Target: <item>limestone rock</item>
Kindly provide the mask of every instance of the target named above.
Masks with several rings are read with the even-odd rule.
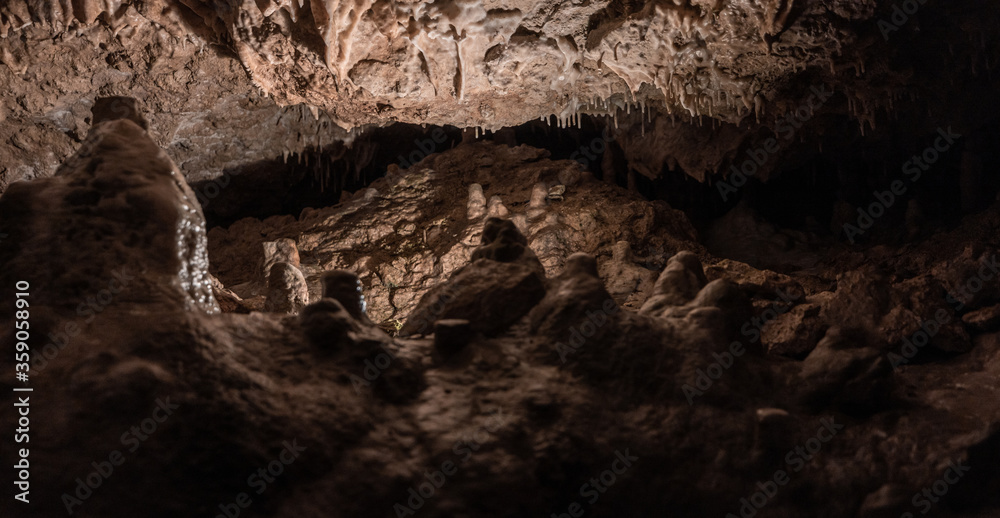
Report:
[[[456,271],[448,281],[433,288],[425,294],[400,330],[403,335],[428,333],[436,321],[444,319],[462,319],[470,321],[471,330],[489,335],[499,333],[529,311],[534,304],[544,296],[544,270],[532,250],[527,247],[527,241],[511,221],[490,217],[485,223],[481,237],[481,245],[471,253],[472,263]]]
[[[740,333],[744,324],[750,321],[752,314],[752,307],[749,299],[738,286],[728,279],[716,279],[705,285],[698,293],[694,300],[689,305],[698,308],[718,308],[725,317],[725,326],[732,335]]]
[[[521,264],[501,262],[488,259],[478,259],[458,271],[447,281],[429,290],[421,299],[400,330],[400,335],[429,334],[438,320],[453,319],[469,320],[471,330],[488,335],[495,335],[505,330],[529,311],[546,294],[543,280],[537,272]]]
[[[802,364],[801,378],[802,382],[802,400],[814,408],[834,406],[848,413],[867,414],[881,407],[890,400],[893,381],[893,371],[889,360],[884,352],[867,345],[864,338],[837,327],[831,327],[823,338]]]
[[[434,346],[436,350],[447,356],[452,355],[462,350],[475,336],[469,321],[465,320],[449,319],[436,321],[434,328]]]
[[[570,254],[583,251],[601,259],[612,255],[614,243],[621,241],[657,243],[651,250],[643,250],[644,259],[655,258],[647,267],[661,269],[671,250],[688,248],[698,250],[691,225],[684,214],[660,202],[650,203],[615,185],[598,182],[580,182],[566,201],[546,205],[543,215],[530,223],[525,213],[534,183],[556,184],[558,172],[579,166],[575,162],[547,160],[543,150],[524,145],[512,148],[485,142],[461,145],[426,158],[422,164],[373,183],[382,194],[363,207],[352,203],[309,211],[304,218],[272,217],[262,220],[247,217],[226,227],[214,227],[209,234],[213,273],[229,288],[247,301],[263,293],[264,277],[260,275],[261,243],[292,238],[303,257],[310,257],[301,267],[309,285],[311,301],[321,299],[323,272],[343,268],[357,273],[364,286],[369,318],[393,330],[403,322],[426,291],[468,263],[474,250],[480,245],[486,216],[469,219],[465,195],[479,182],[511,203],[511,219],[549,275],[558,275]],[[647,287],[643,293],[630,297],[636,307],[650,294]],[[477,173],[472,178],[465,173],[470,167]],[[610,288],[614,281],[606,275]]]
[[[657,277],[655,272],[637,263],[637,259],[631,250],[629,243],[624,241],[620,241],[614,244],[611,257],[599,265],[600,276],[605,280],[608,292],[613,296],[618,303],[633,307],[639,307],[651,293]]]
[[[196,197],[172,162],[141,127],[128,119],[106,121],[95,126],[76,154],[59,167],[54,177],[32,182],[16,182],[0,199],[0,231],[10,236],[0,251],[0,261],[9,264],[0,275],[4,282],[22,280],[50,287],[38,297],[54,296],[62,300],[36,300],[40,303],[60,303],[75,309],[81,297],[88,297],[115,285],[118,295],[107,303],[147,300],[212,313],[220,311],[209,280],[205,221]],[[24,278],[10,279],[12,271],[20,271]]]
[[[142,110],[137,99],[129,97],[114,96],[97,98],[92,109],[92,124],[95,125],[107,121],[125,119],[130,120],[138,125],[146,131],[149,127],[148,122],[142,114]]]
[[[301,271],[292,264],[285,262],[277,262],[270,268],[267,283],[266,308],[270,311],[283,314],[296,314],[309,303],[309,295],[306,281]]]
[[[826,331],[826,324],[819,317],[821,307],[817,304],[806,303],[798,305],[767,323],[763,330],[761,339],[768,354],[804,358],[815,347]]]
[[[681,306],[691,301],[708,282],[705,276],[700,260],[693,253],[685,251],[674,255],[658,278],[653,289],[653,293],[639,311],[645,314],[653,314],[671,306]]]
[[[486,212],[486,199],[481,185],[477,183],[469,184],[468,192],[467,218],[471,220],[481,218]]]
[[[345,270],[334,270],[323,275],[323,297],[338,300],[349,314],[363,324],[372,325],[366,314],[367,307],[360,279],[355,273]]]
[[[984,332],[994,331],[1000,328],[1000,305],[996,305],[987,307],[974,311],[962,316],[962,321],[975,331]]]
[[[878,490],[868,494],[864,499],[858,514],[858,518],[894,518],[906,515],[908,509],[913,509],[912,499],[913,495],[904,487],[897,484],[883,484]]]
[[[354,333],[359,332],[359,324],[336,299],[325,298],[317,302],[304,307],[299,313],[299,321],[305,335],[314,344],[325,349],[334,350],[351,343]]]
[[[548,187],[543,183],[535,183],[531,192],[531,197],[529,203],[529,207],[535,209],[544,208],[547,204]]]
[[[527,241],[517,228],[512,221],[491,217],[486,222],[482,234],[482,244],[470,255],[473,261],[483,258],[501,262],[510,262],[524,265],[539,273],[543,278],[545,271],[535,254],[527,245]]]
[[[568,258],[566,267],[560,275],[553,279],[545,298],[534,307],[529,315],[530,331],[559,342],[566,343],[570,342],[570,334],[575,330],[581,339],[598,343],[609,330],[615,327],[615,315],[621,310],[613,298],[607,291],[597,271],[596,261],[594,257],[584,253],[576,253]]]
[[[239,296],[224,286],[218,279],[209,274],[213,294],[219,304],[221,312],[226,313],[248,313],[250,309]]]
[[[425,173],[363,205],[318,210],[303,222],[286,218],[238,223],[216,236],[257,250],[261,241],[296,236],[313,289],[322,289],[324,271],[356,267],[367,290],[383,277],[392,297],[424,292],[423,279],[450,278],[443,285],[460,292],[461,305],[440,289],[419,304],[417,312],[472,309],[480,323],[514,319],[489,313],[536,307],[541,325],[531,332],[531,315],[445,359],[428,339],[391,339],[351,316],[341,302],[329,297],[304,308],[297,318],[266,313],[216,314],[186,310],[182,297],[153,297],[122,290],[123,299],[87,321],[67,299],[66,284],[38,276],[78,266],[80,239],[29,240],[47,224],[12,228],[7,195],[0,199],[0,232],[10,234],[0,250],[0,274],[7,283],[23,277],[32,279],[32,333],[57,341],[32,357],[32,444],[32,505],[23,508],[27,518],[56,516],[66,511],[62,495],[101,466],[109,451],[122,450],[122,431],[170,413],[83,503],[73,508],[74,516],[170,518],[228,506],[247,489],[247,475],[269,465],[284,471],[258,504],[263,514],[309,518],[329,515],[330,508],[346,516],[390,515],[419,489],[431,487],[447,461],[460,470],[420,506],[428,516],[505,516],[513,507],[530,515],[562,514],[586,478],[631,464],[588,513],[600,518],[658,509],[688,517],[735,515],[778,469],[795,469],[788,454],[820,446],[760,513],[780,517],[813,516],[817,509],[830,518],[897,515],[899,494],[907,500],[942,477],[950,461],[971,465],[970,477],[950,489],[937,510],[967,504],[972,513],[991,517],[997,506],[994,489],[1000,400],[993,397],[1000,368],[1000,344],[995,333],[970,332],[977,346],[968,353],[931,356],[894,373],[885,369],[886,334],[831,330],[803,362],[761,355],[719,333],[745,307],[737,293],[749,295],[758,310],[773,303],[774,290],[799,287],[794,296],[855,322],[898,323],[893,333],[932,306],[934,284],[913,273],[930,271],[937,280],[969,241],[993,239],[1000,212],[969,218],[962,229],[942,233],[917,254],[890,249],[838,254],[830,272],[777,274],[705,255],[708,274],[675,304],[646,315],[619,308],[603,325],[589,304],[611,294],[602,288],[594,256],[611,254],[610,244],[655,232],[642,202],[622,196],[612,210],[587,209],[579,199],[618,192],[585,184],[550,211],[586,230],[559,228],[552,232],[588,253],[564,257],[548,283],[524,263],[469,258],[483,230],[480,221],[464,227],[462,196],[432,217],[417,216],[421,204],[436,201],[433,173]],[[437,218],[445,242],[436,249],[419,248],[419,231],[403,237],[398,229]],[[490,186],[524,206],[537,170],[512,168],[519,191],[497,180]],[[877,289],[853,309],[835,294],[862,293],[867,262],[888,273],[871,277]],[[511,287],[520,275],[547,290],[539,303],[518,289],[497,298],[490,289]],[[46,214],[93,210],[60,197],[57,202],[19,205]],[[157,267],[162,250],[145,245],[120,256]],[[251,253],[220,271],[259,274]],[[832,420],[845,425],[829,442],[816,432]],[[16,413],[0,413],[0,429],[15,429]],[[357,278],[350,277],[347,301],[357,303]],[[467,185],[452,177],[447,193],[464,193]],[[10,312],[0,314],[0,329],[11,329]],[[61,181],[59,177],[28,185],[38,189]],[[852,312],[860,309],[880,312],[866,319]],[[666,249],[684,249],[661,234]],[[46,246],[42,254],[22,243]],[[542,232],[527,229],[526,242]]]
[[[492,218],[507,218],[511,212],[508,209],[503,203],[502,199],[498,196],[492,196],[489,200],[487,210],[487,215]]]
[[[286,238],[277,240],[264,242],[262,245],[263,251],[263,258],[261,270],[262,279],[268,279],[270,272],[272,266],[279,262],[284,262],[296,268],[300,268],[300,259],[297,247],[294,240]]]
[[[534,219],[544,214],[547,203],[547,197],[548,189],[544,183],[537,183],[532,187],[531,197],[529,203],[529,208],[526,215],[528,219]]]

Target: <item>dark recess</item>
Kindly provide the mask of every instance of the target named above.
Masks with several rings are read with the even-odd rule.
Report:
[[[832,222],[835,204],[846,202],[855,208],[873,203],[874,193],[888,190],[894,180],[906,180],[908,189],[858,242],[902,239],[905,215],[910,200],[917,200],[929,227],[957,225],[963,215],[986,209],[1000,189],[1000,178],[983,172],[1000,159],[1000,151],[989,144],[1000,139],[1000,121],[995,120],[966,135],[915,182],[909,182],[901,166],[936,139],[936,132],[915,138],[864,138],[856,126],[845,125],[824,147],[788,168],[779,171],[766,183],[752,178],[725,202],[714,183],[701,183],[680,170],[665,168],[655,180],[633,172],[634,190],[647,199],[665,201],[672,207],[685,211],[698,228],[722,216],[743,200],[775,226],[830,236],[839,228]],[[264,218],[281,214],[298,216],[305,207],[319,208],[338,204],[344,192],[354,193],[386,174],[390,165],[406,169],[430,154],[450,149],[463,140],[461,128],[396,124],[366,131],[348,147],[336,144],[290,156],[286,163],[282,156],[227,172],[228,185],[219,189],[204,181],[193,185],[204,206],[209,226],[227,226],[244,217]],[[621,149],[615,141],[605,143],[602,153],[582,153],[603,136],[609,118],[582,115],[580,127],[560,128],[538,121],[484,135],[479,138],[513,146],[523,144],[547,150],[553,160],[577,160],[598,179],[607,176],[602,168],[610,165],[616,185],[628,188],[630,171]],[[963,198],[963,182],[974,182],[973,189],[966,185]],[[605,153],[612,153],[610,160],[604,160]]]

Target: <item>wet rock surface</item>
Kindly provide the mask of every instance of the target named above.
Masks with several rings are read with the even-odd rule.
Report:
[[[160,303],[172,308],[179,304],[185,309],[218,312],[218,306],[211,289],[204,217],[195,195],[168,156],[152,142],[145,130],[130,120],[120,119],[100,123],[92,129],[76,154],[70,157],[50,179],[15,184],[0,201],[0,227],[10,240],[0,250],[0,259],[6,266],[0,277],[9,285],[21,280],[42,288],[36,301],[41,305],[77,311],[76,297],[114,289],[115,296],[139,303]]]

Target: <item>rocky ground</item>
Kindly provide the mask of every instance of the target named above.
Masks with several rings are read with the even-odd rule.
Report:
[[[525,236],[549,275],[558,275],[570,254],[583,251],[599,257],[616,299],[637,309],[650,289],[657,271],[673,253],[695,242],[695,232],[683,214],[662,203],[649,203],[635,194],[594,179],[574,161],[550,161],[545,151],[525,146],[511,147],[482,141],[432,156],[403,172],[394,166],[389,175],[360,191],[345,195],[339,205],[320,209],[306,209],[299,217],[275,216],[262,221],[248,217],[226,228],[214,228],[208,233],[213,275],[242,297],[250,299],[264,294],[265,243],[285,238],[294,241],[313,301],[321,297],[320,276],[331,269],[348,269],[359,273],[364,284],[369,314],[377,323],[402,323],[426,290],[464,265],[480,242],[484,221],[491,216],[510,218]]]
[[[697,232],[683,213],[592,178],[571,162],[551,161],[537,148],[466,144],[397,171],[332,207],[261,221],[249,219],[208,231],[182,175],[139,124],[115,119],[95,125],[80,150],[51,178],[15,184],[0,197],[0,285],[29,281],[32,302],[31,501],[17,510],[25,516],[295,516],[684,516],[841,517],[997,515],[1000,422],[1000,286],[996,262],[1000,205],[966,218],[958,225],[902,246],[851,247],[826,243],[818,254],[808,236],[762,227],[752,213],[735,216],[767,251],[736,259],[711,253],[724,238]],[[4,448],[3,462],[15,464],[14,450]],[[4,413],[2,427],[13,430],[12,414]],[[10,332],[1,345],[13,350]]]

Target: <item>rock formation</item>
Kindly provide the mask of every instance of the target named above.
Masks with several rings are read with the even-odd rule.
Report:
[[[279,262],[270,267],[267,279],[267,292],[265,306],[267,310],[278,313],[295,314],[310,301],[305,279],[299,269],[287,262]]]
[[[503,516],[863,518],[930,516],[977,518],[1000,516],[1000,244],[999,12],[989,1],[753,0],[432,2],[240,0],[8,0],[0,5],[0,296],[0,346],[6,356],[0,390],[16,398],[0,412],[3,434],[0,463],[14,467],[15,516],[148,517]]]
[[[495,335],[505,330],[529,311],[545,294],[544,269],[533,252],[526,246],[527,240],[510,221],[491,217],[486,221],[481,236],[482,244],[471,253],[471,263],[459,269],[445,282],[433,287],[425,293],[400,330],[401,335],[428,334],[438,320],[468,320],[470,331]]]
[[[0,252],[0,259],[7,265],[0,277],[8,286],[22,280],[46,289],[38,293],[38,304],[78,312],[73,298],[118,286],[115,299],[161,303],[166,306],[211,312],[219,312],[210,287],[205,221],[195,195],[168,156],[154,144],[144,129],[132,121],[120,117],[96,124],[75,154],[55,172],[55,176],[30,183],[16,183],[5,193],[0,204],[0,225],[14,246],[6,242]],[[109,306],[111,300],[97,305]]]
[[[936,504],[940,510],[990,515],[999,503],[992,492],[1000,407],[991,395],[998,375],[995,282],[997,206],[907,253],[874,250],[867,260],[840,257],[829,266],[845,270],[834,278],[794,277],[711,256],[692,242],[671,256],[639,313],[617,305],[600,275],[602,259],[581,252],[566,256],[557,273],[543,266],[549,258],[509,220],[474,220],[481,244],[454,260],[455,271],[421,295],[400,333],[436,337],[393,339],[364,318],[358,275],[344,271],[325,276],[322,297],[290,317],[272,312],[218,313],[210,289],[199,213],[176,171],[135,122],[115,119],[97,124],[82,150],[53,178],[15,185],[1,197],[3,282],[31,281],[33,332],[53,340],[36,351],[32,367],[32,481],[40,481],[24,516],[49,516],[69,510],[75,516],[214,514],[250,507],[264,516],[392,515],[420,509],[429,516],[551,514],[580,508],[594,476],[606,490],[588,512],[595,516],[646,516],[663,510],[679,516],[727,515],[749,504],[772,516],[868,516],[913,512],[911,498],[955,466],[965,479]],[[365,216],[373,225],[348,230],[374,239],[400,231],[408,220],[383,217],[380,194],[304,219],[298,224]],[[434,198],[436,173],[428,167],[421,177],[406,176],[380,188],[390,196]],[[609,262],[623,229],[596,224],[589,234],[567,233],[583,248],[598,237]],[[297,240],[305,272],[318,258],[314,245],[345,229],[333,226]],[[769,343],[802,326],[826,330],[816,344],[800,332],[790,360]],[[489,188],[524,207],[535,181],[505,192],[495,179]],[[541,176],[560,167],[555,162],[519,165]],[[245,242],[249,250],[280,238],[280,232]],[[446,209],[466,217],[467,201],[459,196]],[[292,272],[289,262],[276,262],[269,278]],[[105,304],[92,315],[73,311],[82,305]],[[938,325],[909,323],[915,319],[942,316]],[[252,254],[246,254],[246,271],[260,272]],[[586,188],[550,210],[571,206]],[[446,192],[470,192],[458,180]],[[0,425],[15,426],[6,412]]]
[[[283,0],[192,0],[43,2],[12,0],[0,7],[0,58],[7,73],[0,76],[0,84],[14,101],[5,106],[0,144],[0,190],[20,178],[33,178],[62,161],[81,138],[98,91],[120,96],[142,91],[148,108],[163,113],[149,128],[159,144],[169,150],[190,182],[230,179],[226,172],[353,140],[347,130],[391,121],[499,130],[542,119],[560,127],[578,126],[590,115],[609,131],[600,144],[583,142],[581,147],[602,153],[610,141],[635,174],[656,178],[666,169],[680,169],[700,180],[715,178],[738,184],[744,167],[762,179],[780,171],[775,155],[793,160],[815,153],[827,127],[847,126],[852,133],[885,141],[901,133],[916,136],[948,120],[958,128],[974,129],[999,112],[987,94],[997,85],[989,71],[997,61],[996,11],[974,0],[921,4],[859,0],[825,0],[813,3],[695,0],[629,3],[522,0],[499,5],[470,2],[291,2]],[[962,100],[948,94],[957,83],[982,100],[978,110],[962,110]],[[930,124],[909,124],[893,116],[900,111],[927,113]],[[32,156],[32,146],[49,140],[52,156]],[[976,185],[975,156],[969,156],[966,179]],[[849,138],[828,145],[852,153]],[[929,63],[951,66],[948,74],[936,73]]]

